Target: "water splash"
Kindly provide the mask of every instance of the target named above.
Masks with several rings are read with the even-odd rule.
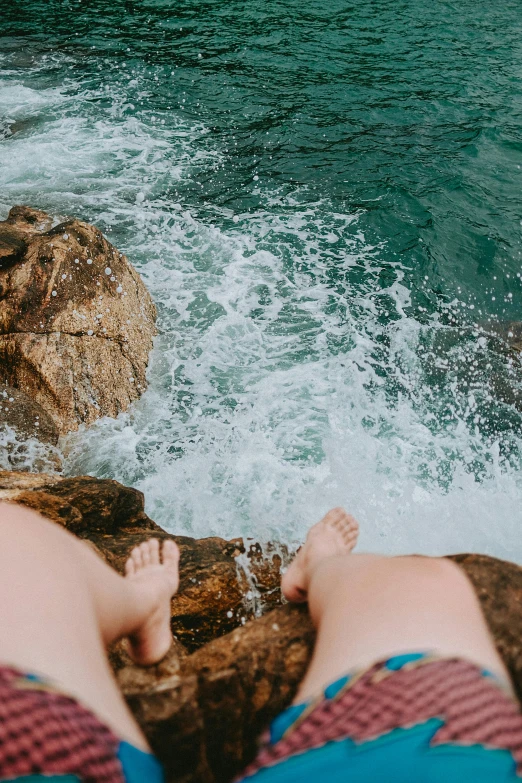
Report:
[[[59,449],[49,444],[44,444],[33,438],[22,437],[15,429],[3,424],[0,428],[0,470],[6,470],[27,471],[54,474],[59,472],[61,467],[61,454]]]

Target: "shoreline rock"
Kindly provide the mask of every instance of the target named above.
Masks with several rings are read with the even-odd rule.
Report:
[[[156,309],[144,284],[125,256],[110,244],[98,229],[79,220],[69,219],[56,226],[46,213],[26,207],[14,207],[5,221],[0,222],[0,381],[22,391],[51,416],[60,434],[75,430],[83,423],[89,425],[102,416],[115,416],[126,409],[146,388],[146,368],[155,333]]]

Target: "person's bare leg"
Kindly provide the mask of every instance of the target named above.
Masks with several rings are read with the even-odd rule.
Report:
[[[311,572],[316,564],[326,558],[342,554],[350,554],[357,543],[359,532],[359,526],[356,520],[342,508],[336,507],[329,511],[319,522],[312,526],[308,532],[306,542],[298,551],[282,579],[282,591],[288,601],[298,603],[306,602],[308,598],[308,590]]]
[[[125,566],[126,579],[124,579],[105,563],[87,544],[72,536],[69,543],[75,548],[80,559],[94,599],[102,637],[106,646],[118,639],[127,637],[129,641],[129,652],[136,663],[144,665],[152,664],[162,659],[168,651],[172,642],[170,627],[170,599],[177,591],[179,580],[178,564],[179,552],[176,543],[169,539],[164,541],[160,557],[160,541],[152,538],[133,548]]]
[[[0,627],[10,631],[0,635],[0,662],[13,665],[24,671],[39,673],[53,680],[65,691],[93,710],[119,736],[143,748],[149,746],[122,698],[107,660],[105,645],[119,637],[130,636],[131,654],[140,663],[151,663],[160,659],[167,651],[170,644],[170,599],[178,585],[178,550],[173,542],[165,542],[160,564],[159,545],[149,542],[133,552],[126,579],[120,576],[95,555],[91,548],[58,526],[19,506],[3,503],[0,507]]]
[[[312,660],[295,700],[299,702],[318,695],[326,685],[351,670],[367,666],[380,659],[406,652],[433,652],[440,655],[463,657],[509,679],[489,633],[473,588],[462,570],[451,562],[440,558],[408,557],[389,558],[373,555],[352,555],[355,520],[340,509],[335,509],[311,530],[305,544],[283,578],[283,591],[289,600],[308,600],[311,615],[318,632]]]

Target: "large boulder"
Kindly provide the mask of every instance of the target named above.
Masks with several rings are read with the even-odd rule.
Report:
[[[241,539],[228,542],[217,538],[198,540],[172,535],[181,547],[181,592],[172,601],[172,629],[177,637],[167,658],[158,665],[146,668],[134,666],[121,644],[115,646],[110,656],[119,684],[130,706],[165,768],[170,783],[227,783],[255,756],[257,735],[292,699],[309,662],[315,635],[306,607],[282,605],[278,588],[281,566],[289,555],[283,547],[246,547]],[[30,506],[84,539],[120,571],[130,547],[153,534],[161,538],[170,536],[145,515],[142,494],[112,481],[84,477],[65,479],[55,476],[0,471],[0,498]],[[522,697],[522,567],[483,555],[464,554],[452,557],[471,578],[498,648],[512,676],[518,694]],[[258,597],[257,605],[247,596],[254,588]],[[264,616],[254,618],[261,607]]]
[[[24,392],[52,416],[61,434],[76,429],[82,423],[89,424],[102,415],[115,416],[139,396],[146,386],[145,374],[155,329],[155,307],[141,279],[125,257],[105,239],[99,230],[74,218],[54,225],[51,217],[45,213],[25,207],[13,207],[6,221],[0,222],[0,380]]]

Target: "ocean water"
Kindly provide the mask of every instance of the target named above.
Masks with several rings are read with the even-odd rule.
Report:
[[[61,444],[67,473],[113,477],[145,492],[147,513],[175,533],[299,541],[309,525],[333,505],[343,504],[360,519],[361,547],[388,553],[482,551],[522,562],[522,370],[510,323],[522,320],[522,19],[519,1],[495,4],[414,0],[307,0],[197,0],[11,0],[0,8],[0,218],[19,203],[94,222],[140,271],[159,308],[158,335],[150,362],[148,391],[127,413],[72,435]],[[42,455],[30,447],[18,457],[29,466]],[[498,324],[506,339],[489,334],[487,323]]]

